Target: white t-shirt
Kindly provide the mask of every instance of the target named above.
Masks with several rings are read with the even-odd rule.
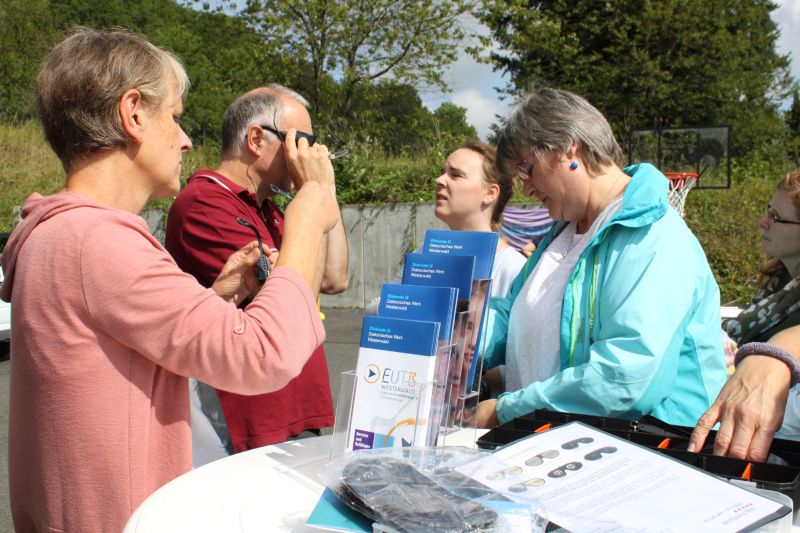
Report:
[[[515,391],[526,387],[531,383],[547,379],[560,372],[560,349],[562,305],[567,285],[579,258],[594,235],[622,207],[622,194],[613,200],[599,215],[586,233],[576,234],[576,222],[569,223],[544,251],[534,269],[514,302],[510,313],[506,353],[505,391]]]
[[[506,295],[511,285],[526,262],[526,258],[519,252],[508,245],[496,254],[493,266],[492,275],[492,280],[491,297],[501,297]]]

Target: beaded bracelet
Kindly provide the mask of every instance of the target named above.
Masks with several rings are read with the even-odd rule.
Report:
[[[793,387],[800,382],[800,363],[787,351],[772,344],[761,342],[753,342],[742,345],[735,354],[734,366],[738,366],[742,359],[750,355],[762,355],[771,357],[779,360],[788,366],[791,374],[791,386]]]

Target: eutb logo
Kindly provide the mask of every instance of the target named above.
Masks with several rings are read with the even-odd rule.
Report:
[[[367,383],[372,384],[376,383],[379,380],[381,372],[378,366],[374,364],[369,364],[365,370],[364,379]]]

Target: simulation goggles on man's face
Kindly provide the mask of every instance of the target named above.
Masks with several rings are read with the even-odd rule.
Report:
[[[297,130],[296,133],[296,138],[295,140],[297,144],[301,138],[307,139],[308,145],[311,146],[315,144],[316,140],[316,136],[313,134]],[[259,125],[263,129],[269,131],[277,135],[281,142],[285,142],[287,131],[279,130],[270,126],[264,125]]]

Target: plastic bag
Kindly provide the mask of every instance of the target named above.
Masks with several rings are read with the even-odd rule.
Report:
[[[539,502],[518,503],[458,471],[474,464],[485,466],[493,462],[502,467],[494,455],[486,451],[455,447],[433,448],[376,449],[360,451],[343,455],[329,463],[323,473],[325,483],[346,505],[373,520],[405,533],[447,532],[456,533],[543,532],[547,522]]]

